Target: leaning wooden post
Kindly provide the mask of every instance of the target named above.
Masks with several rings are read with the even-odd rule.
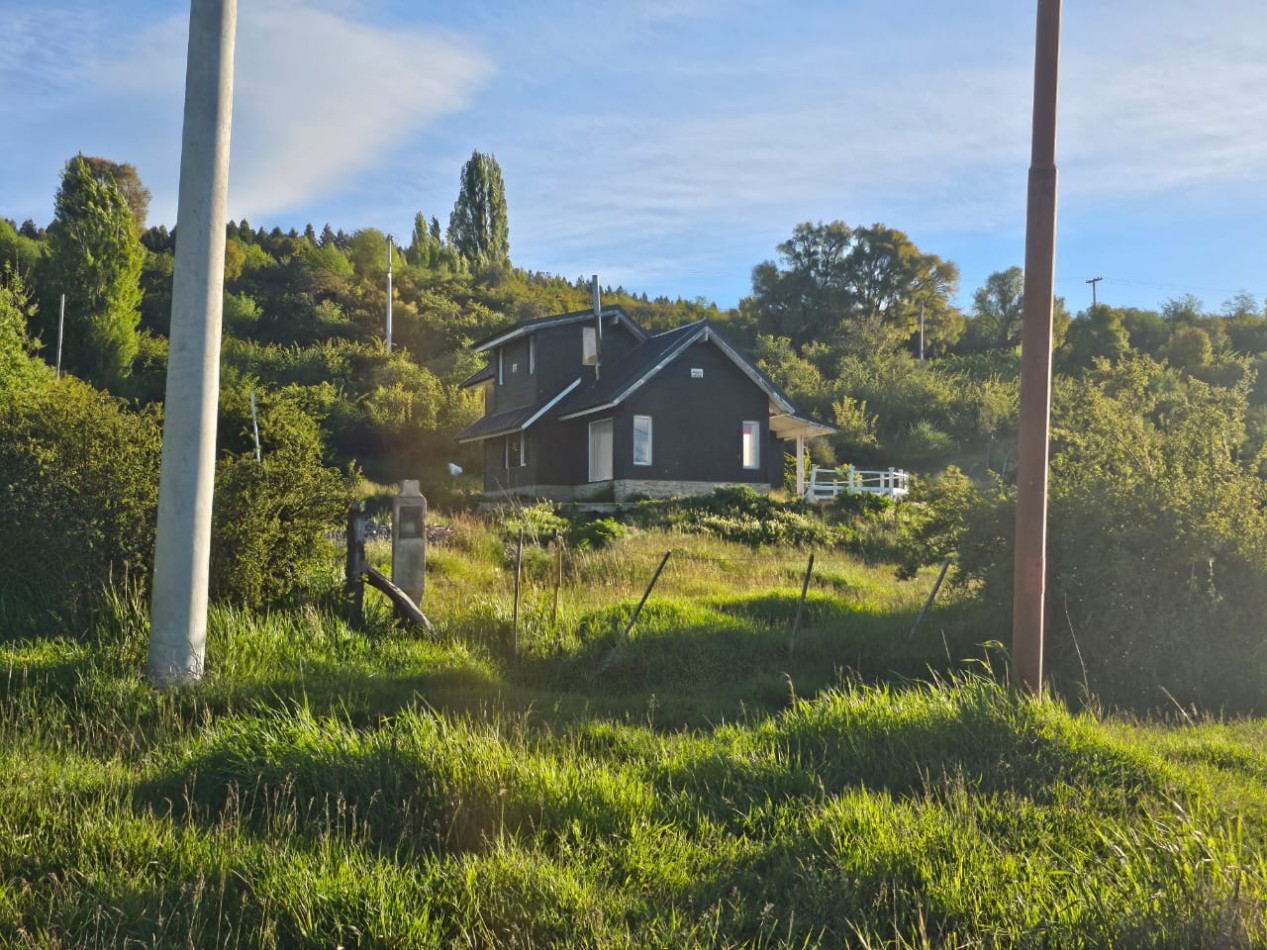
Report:
[[[637,620],[639,615],[671,554],[671,550],[667,550],[664,555],[623,633],[622,640],[627,640]]]
[[[947,558],[942,565],[939,575],[924,604],[914,622],[908,637],[908,643],[912,640],[925,615],[933,603],[945,578],[952,559]]]
[[[519,660],[519,616],[522,564],[524,530],[521,526],[519,531],[516,550],[513,604],[512,633],[512,654],[515,661]]]
[[[800,598],[794,620],[789,642],[789,658],[793,654],[797,635],[802,619],[809,584],[814,564],[814,553],[810,552],[807,567],[804,577]]]

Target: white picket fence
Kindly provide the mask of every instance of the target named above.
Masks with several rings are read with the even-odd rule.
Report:
[[[814,466],[805,496],[806,501],[829,501],[842,493],[855,493],[878,494],[897,499],[905,497],[909,492],[909,473],[900,469],[890,468],[886,470],[861,470],[850,467],[832,468]]]

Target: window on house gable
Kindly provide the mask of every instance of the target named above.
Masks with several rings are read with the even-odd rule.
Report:
[[[595,365],[598,360],[598,344],[596,331],[594,327],[582,327],[582,361],[584,365]]]
[[[743,421],[742,426],[742,464],[745,469],[755,469],[760,467],[760,424],[756,421]]]
[[[498,385],[504,385],[504,349],[500,347],[497,350],[497,381]]]
[[[536,352],[536,342],[535,333],[528,338],[528,374],[535,374]]]
[[[633,420],[633,465],[652,465],[652,417],[644,415],[634,415]]]

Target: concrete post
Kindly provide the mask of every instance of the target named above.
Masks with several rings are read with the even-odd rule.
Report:
[[[168,371],[152,599],[149,674],[163,685],[197,681],[204,669],[219,370],[236,0],[191,0]]]
[[[392,582],[409,596],[415,604],[421,604],[425,592],[426,530],[427,501],[420,492],[418,480],[403,480],[398,494],[393,503],[392,552]]]

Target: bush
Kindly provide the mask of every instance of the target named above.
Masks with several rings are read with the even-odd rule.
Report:
[[[891,512],[896,502],[888,496],[869,492],[842,492],[834,497],[829,505],[829,511],[839,520],[847,522],[857,522],[873,520],[886,515]]]
[[[519,505],[503,511],[501,517],[507,538],[514,540],[522,529],[528,543],[544,543],[566,533],[569,528],[569,520],[557,513],[553,503],[547,500],[542,500],[529,505]]]
[[[594,520],[572,524],[567,534],[568,544],[573,547],[588,548],[596,550],[604,548],[627,535],[629,530],[627,526],[612,518],[600,518]]]
[[[295,595],[331,564],[331,535],[341,525],[353,495],[349,479],[323,464],[319,429],[311,419],[287,401],[264,399],[260,408],[260,430],[264,456],[260,464],[252,451],[224,456],[217,465],[211,568],[211,593],[214,598],[257,609],[295,601]]]
[[[1181,704],[1231,711],[1267,711],[1267,651],[1261,639],[1262,618],[1267,612],[1267,486],[1250,463],[1236,456],[1243,438],[1248,382],[1230,390],[1179,377],[1173,371],[1146,358],[1099,364],[1080,381],[1061,380],[1054,414],[1048,533],[1047,670],[1059,683],[1084,686],[1106,703],[1144,710]],[[997,627],[982,634],[1005,636],[1012,595],[1015,490],[1000,483],[981,488],[953,469],[921,493],[924,513],[909,535],[907,569],[955,554],[957,582],[976,588]]]
[[[641,502],[630,517],[641,527],[666,527],[693,533],[708,533],[723,539],[756,547],[767,545],[806,545],[833,546],[846,539],[844,531],[825,523],[811,506],[802,501],[779,502],[746,486],[718,488],[711,495],[701,498]]]
[[[0,545],[0,621],[13,634],[26,637],[52,625],[82,624],[110,584],[146,583],[152,559],[161,437],[157,412],[128,412],[116,399],[72,377],[21,390],[0,386],[0,522],[4,527],[4,543]]]

